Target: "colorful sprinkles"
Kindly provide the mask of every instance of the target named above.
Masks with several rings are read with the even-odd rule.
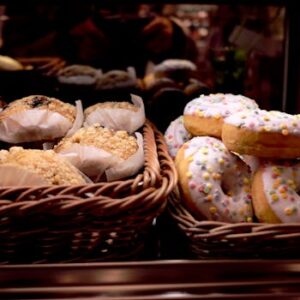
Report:
[[[210,220],[230,222],[251,222],[253,213],[252,210],[250,190],[251,181],[250,172],[246,165],[236,156],[228,151],[220,140],[210,137],[196,137],[185,143],[184,149],[184,158],[188,163],[188,168],[186,175],[188,182],[188,189],[192,199],[203,215],[204,215]],[[226,192],[223,191],[222,185],[226,186]]]

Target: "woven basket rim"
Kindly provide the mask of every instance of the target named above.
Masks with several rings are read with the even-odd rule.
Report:
[[[187,242],[191,250],[198,258],[215,257],[241,257],[280,257],[282,254],[286,256],[290,254],[298,255],[300,244],[300,223],[289,223],[275,224],[257,223],[253,222],[249,223],[229,223],[216,221],[202,220],[197,220],[189,211],[180,200],[179,189],[176,187],[168,197],[168,202],[167,211],[178,227],[187,239]]]
[[[121,210],[127,208],[141,205],[139,201],[155,206],[159,203],[166,202],[166,197],[173,189],[177,182],[177,173],[172,159],[169,155],[162,133],[151,122],[147,120],[143,128],[145,159],[144,169],[133,178],[108,182],[68,186],[61,185],[57,186],[48,185],[44,186],[29,186],[7,187],[0,187],[0,213],[8,207],[11,209],[20,209],[21,206],[24,211],[32,206],[41,206],[51,202],[66,201],[65,205],[60,207],[66,209],[70,209],[76,206],[99,205],[101,207],[109,210],[118,206]],[[32,195],[38,195],[36,200],[31,199]],[[16,195],[13,202],[11,200],[12,195]]]

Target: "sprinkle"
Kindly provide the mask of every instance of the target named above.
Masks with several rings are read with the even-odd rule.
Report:
[[[232,191],[228,191],[227,194],[230,198],[231,197],[233,196],[233,192]]]
[[[221,176],[219,173],[213,173],[212,176],[213,179],[216,180],[220,180]]]
[[[293,214],[294,212],[295,214],[295,209],[288,207],[284,209],[285,214],[289,216]]]
[[[264,126],[264,130],[267,132],[270,132],[271,131],[271,127],[267,126]]]
[[[210,201],[210,203],[213,199],[213,195],[210,194],[206,197],[207,201]]]
[[[272,194],[271,199],[272,197],[273,202],[275,202],[279,200],[279,196],[278,198],[277,194]]]
[[[297,127],[297,122],[294,121],[293,123],[292,121],[292,125],[293,127]]]
[[[250,184],[250,182],[249,178],[245,177],[243,179],[243,183],[246,185]]]
[[[189,156],[188,158],[188,162],[192,162],[194,160],[193,156]]]
[[[286,186],[282,186],[279,188],[279,192],[282,193],[286,193],[287,189],[287,187]]]
[[[282,193],[281,196],[283,199],[287,199],[288,197],[289,196],[285,193]]]
[[[196,111],[196,115],[199,117],[203,117],[204,115],[203,111],[200,111],[198,108]]]
[[[280,128],[283,129],[287,129],[287,125],[282,123],[281,125],[280,123]]]
[[[264,126],[260,126],[258,129],[259,132],[264,132],[265,131],[265,127]]]
[[[221,115],[220,114],[216,114],[215,116],[215,120],[216,118],[217,120],[221,118]]]
[[[188,171],[186,174],[187,178],[190,178],[188,179],[192,178],[192,172]]]
[[[290,132],[286,129],[284,129],[280,132],[284,135],[287,136],[289,133]]]
[[[273,189],[277,189],[279,186],[281,182],[281,179],[277,178],[274,182],[273,185]]]
[[[225,164],[223,163],[225,162],[223,158],[221,158],[217,161],[221,164]]]
[[[195,189],[196,185],[194,182],[190,182],[189,186],[191,190],[192,189]]]
[[[249,223],[251,223],[253,221],[252,217],[247,217],[246,221]]]
[[[208,194],[211,190],[212,189],[212,185],[209,183],[208,182],[205,186],[204,191],[204,193]]]
[[[245,188],[244,186],[244,192],[246,193],[250,193],[251,191],[250,187],[246,186]]]
[[[210,176],[208,172],[204,172],[202,176],[203,178],[203,179],[207,180],[211,177]]]
[[[215,214],[217,212],[217,208],[213,206],[212,205],[209,209],[209,210],[211,214]]]
[[[264,116],[263,119],[265,121],[269,121],[270,120],[268,116]]]
[[[208,153],[208,149],[206,148],[202,148],[200,151],[202,154],[207,155]]]
[[[208,172],[212,173],[213,170],[211,166],[208,166],[207,169]]]
[[[201,184],[198,188],[198,192],[203,192],[204,190],[204,186],[202,185]]]

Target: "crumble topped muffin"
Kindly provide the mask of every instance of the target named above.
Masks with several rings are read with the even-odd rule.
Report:
[[[76,107],[68,103],[65,103],[57,99],[41,95],[32,95],[14,101],[5,106],[1,112],[0,110],[0,140],[12,144],[16,144],[32,142],[39,142],[52,141],[72,133],[82,126],[83,120],[83,112],[80,100],[76,101]]]
[[[0,150],[0,170],[3,175],[1,176],[5,178],[6,174],[6,167],[10,171],[9,173],[11,185],[18,185],[20,174],[19,172],[17,177],[12,172],[12,168],[15,170],[22,171],[22,176],[28,176],[30,181],[30,174],[38,175],[46,184],[53,185],[73,185],[86,183],[85,179],[77,169],[66,160],[57,155],[53,150],[36,150],[30,149],[26,150],[21,147],[12,147],[8,150]],[[1,184],[2,179],[1,177],[0,184]]]
[[[55,152],[60,152],[69,148],[74,144],[77,144],[96,147],[117,156],[125,161],[127,159],[137,151],[138,145],[135,137],[131,136],[125,131],[117,131],[111,130],[107,128],[102,127],[98,124],[94,125],[86,128],[82,128],[77,131],[73,136],[63,139],[55,148]]]
[[[4,107],[2,112],[0,115],[0,120],[5,118],[9,115],[19,112],[31,109],[47,109],[51,111],[56,112],[67,118],[69,121],[74,122],[76,114],[76,108],[72,105],[61,101],[55,98],[51,98],[46,96],[40,95],[33,95],[31,96],[25,97],[14,101]]]
[[[131,95],[131,99],[132,103],[124,101],[114,102],[109,101],[101,103],[99,103],[85,109],[84,114],[85,118],[84,125],[89,126],[95,124],[99,124],[102,126],[115,130],[125,130],[130,133],[134,132],[141,127],[142,127],[146,119],[145,114],[145,110],[143,100],[141,97],[135,95]]]

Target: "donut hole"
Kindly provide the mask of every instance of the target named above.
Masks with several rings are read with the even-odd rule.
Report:
[[[227,171],[223,174],[221,182],[221,188],[224,194],[230,197],[231,197],[238,192],[237,181],[237,179],[238,181],[236,172],[234,169],[230,168],[231,169],[225,170]]]
[[[221,183],[221,188],[224,194],[228,196],[229,196],[233,195],[230,193],[232,193],[232,189],[228,181],[229,180],[223,180]]]

